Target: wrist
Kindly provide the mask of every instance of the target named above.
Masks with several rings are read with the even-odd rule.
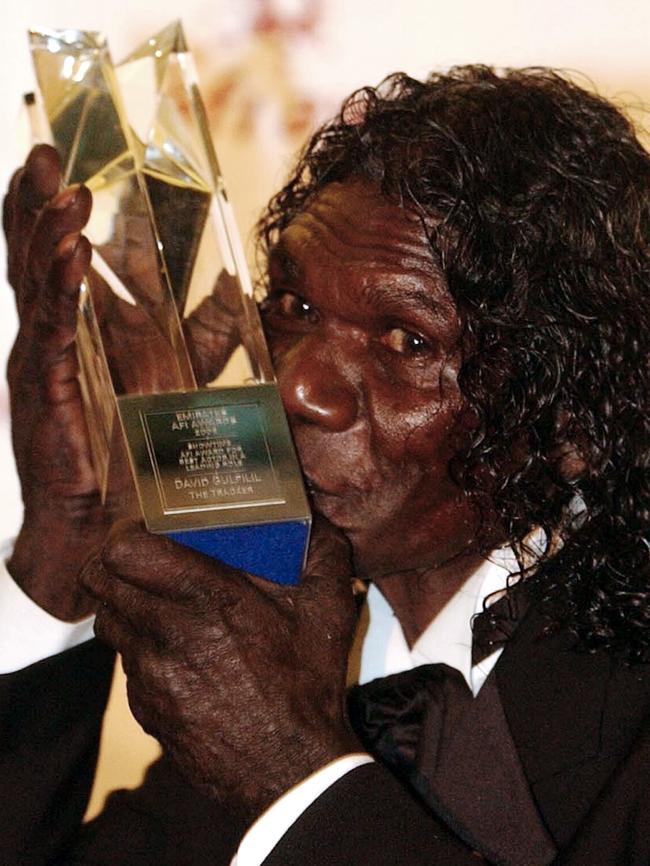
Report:
[[[254,778],[250,778],[250,787],[241,791],[241,796],[234,798],[241,803],[241,815],[249,825],[254,821],[279,799],[311,777],[327,767],[352,754],[357,754],[364,751],[363,747],[344,721],[340,726],[321,732],[312,739],[296,733],[295,741],[287,742],[277,753],[283,757]]]

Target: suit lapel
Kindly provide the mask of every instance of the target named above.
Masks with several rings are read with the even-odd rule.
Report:
[[[543,618],[532,608],[507,646],[496,668],[498,687],[508,722],[528,779],[533,782],[595,756],[599,751],[604,707],[609,676],[609,661],[604,654],[577,653],[572,647],[572,641],[565,632],[547,636],[543,634]]]
[[[608,654],[601,652],[591,654],[575,651],[571,637],[565,632],[543,635],[544,619],[532,607],[504,651],[495,671],[505,715],[526,776],[544,821],[560,848],[568,843],[618,762],[628,749],[650,704],[650,671],[647,665],[631,670],[617,664]]]

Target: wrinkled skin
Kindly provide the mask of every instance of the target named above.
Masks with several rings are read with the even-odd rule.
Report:
[[[4,203],[4,228],[7,239],[9,280],[15,291],[20,327],[8,364],[14,449],[25,509],[24,520],[9,567],[16,580],[43,607],[63,619],[73,620],[92,610],[92,602],[78,587],[77,576],[81,564],[102,540],[108,528],[100,500],[91,460],[77,377],[78,368],[75,350],[76,312],[79,284],[90,262],[90,246],[81,233],[90,213],[91,197],[87,189],[78,187],[59,192],[61,180],[57,155],[48,147],[39,147],[33,150],[24,168],[15,173]]]
[[[261,581],[129,524],[114,528],[100,555],[92,558],[84,570],[83,583],[100,604],[96,632],[123,655],[133,711],[144,727],[158,737],[189,778],[252,818],[287,788],[330,759],[356,748],[344,715],[345,668],[354,630],[350,556],[341,533],[350,541],[356,570],[365,575],[378,574],[381,588],[399,609],[407,635],[415,636],[475,563],[475,518],[463,496],[448,477],[447,466],[464,411],[456,380],[460,364],[458,317],[419,219],[360,182],[329,186],[287,230],[272,260],[271,294],[263,313],[281,392],[316,509],[330,522],[316,527],[302,586],[284,589]],[[68,444],[73,430],[81,443],[63,478],[76,479],[88,456],[81,424],[63,425],[49,401],[40,412]],[[58,274],[58,261],[39,234],[37,219],[33,245],[15,253],[17,262],[42,259],[41,271]],[[79,482],[65,488],[49,486],[47,508],[88,492]],[[24,443],[19,433],[16,448],[28,452],[20,474],[47,444]],[[50,373],[41,362],[27,371],[32,390]],[[41,276],[37,291],[64,291],[68,283]],[[25,195],[10,207],[10,214],[25,206]],[[39,206],[54,192],[50,187],[41,191]],[[201,318],[201,334],[209,332],[209,316]],[[452,559],[454,579],[442,580]],[[70,320],[66,333],[70,342],[75,338]],[[24,494],[37,498],[23,479]],[[7,232],[16,249],[16,228]],[[12,386],[21,389],[17,369]]]
[[[481,524],[482,542],[477,541],[480,520],[468,499],[449,476],[448,463],[468,430],[467,412],[457,381],[462,359],[462,326],[439,263],[434,259],[421,216],[390,201],[365,182],[353,179],[325,187],[310,206],[286,228],[270,257],[270,294],[263,306],[263,318],[282,397],[316,510],[343,531],[352,543],[356,572],[373,579],[390,601],[411,644],[478,563],[487,528]]]
[[[156,736],[192,782],[251,820],[288,788],[310,772],[357,747],[347,725],[344,706],[346,663],[356,621],[348,546],[342,535],[324,523],[316,523],[307,566],[300,587],[285,587],[254,578],[165,539],[148,534],[136,524],[122,523],[113,528],[99,560],[90,562],[81,579],[101,602],[96,619],[96,634],[122,652],[131,708],[143,728]]]
[[[364,182],[352,180],[327,186],[310,206],[288,226],[271,255],[270,294],[263,306],[263,316],[281,393],[307,480],[313,490],[315,507],[351,538],[357,570],[372,578],[396,570],[437,566],[458,553],[471,539],[476,524],[464,495],[449,477],[448,463],[455,450],[452,435],[461,423],[464,405],[457,382],[461,361],[461,325],[439,264],[435,262],[420,216],[390,202]]]

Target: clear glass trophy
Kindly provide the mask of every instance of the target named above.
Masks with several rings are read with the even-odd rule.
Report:
[[[179,22],[153,37],[119,65],[113,66],[105,39],[99,33],[76,31],[30,31],[30,44],[38,85],[38,100],[32,108],[61,157],[65,184],[84,182],[93,193],[93,212],[85,233],[93,245],[92,270],[81,291],[78,322],[80,376],[96,470],[106,504],[116,516],[132,512],[136,502],[148,528],[247,571],[281,582],[297,582],[304,562],[310,526],[310,515],[300,472],[271,367],[245,258],[211,139],[193,65]]]

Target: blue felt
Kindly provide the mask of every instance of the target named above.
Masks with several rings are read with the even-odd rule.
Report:
[[[277,583],[294,584],[299,583],[309,531],[309,524],[305,521],[288,521],[267,524],[169,532],[168,536],[176,541],[245,571],[261,576]]]

